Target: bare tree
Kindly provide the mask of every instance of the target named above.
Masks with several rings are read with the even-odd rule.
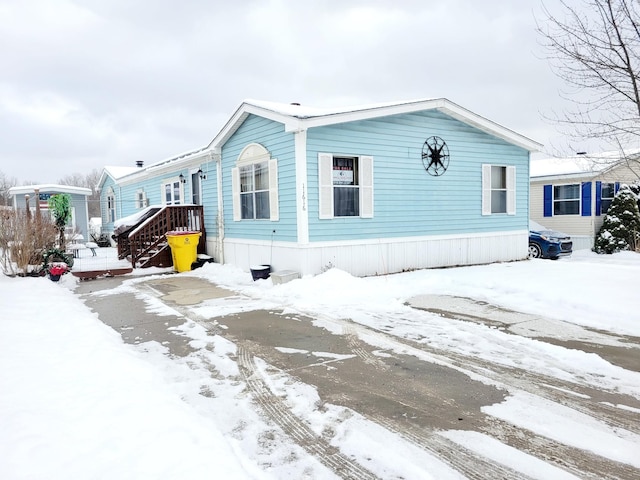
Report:
[[[65,185],[82,187],[91,189],[92,193],[88,198],[88,209],[89,217],[100,217],[100,197],[99,192],[97,189],[97,185],[101,174],[99,170],[95,169],[88,174],[75,173],[71,175],[67,175],[59,180],[58,184]]]
[[[574,89],[571,93],[562,93],[576,108],[555,116],[551,119],[563,127],[564,133],[575,140],[596,139],[602,140],[623,153],[626,148],[640,139],[640,6],[638,0],[560,0],[559,13],[553,14],[543,6],[544,19],[538,21],[537,30],[541,37],[549,60],[556,75]]]
[[[17,185],[17,180],[15,177],[9,178],[4,173],[0,171],[0,206],[6,206],[11,205],[11,200],[9,194],[9,189]]]

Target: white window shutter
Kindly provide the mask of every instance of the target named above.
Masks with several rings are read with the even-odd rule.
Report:
[[[369,156],[363,156],[359,158],[359,168],[360,176],[359,180],[360,188],[360,217],[365,218],[373,218],[373,206],[374,208],[373,199],[373,157]]]
[[[507,214],[512,215],[516,214],[516,166],[506,166],[506,176],[507,198]]]
[[[333,179],[332,175],[333,165],[333,158],[331,154],[323,153],[318,153],[318,166],[319,170],[318,174],[319,180],[319,219],[329,219],[333,218]]]
[[[272,159],[268,161],[269,175],[269,195],[270,217],[270,221],[279,221],[278,187],[278,170],[277,159]]]
[[[233,221],[241,221],[241,211],[240,188],[240,172],[238,167],[234,167],[231,171],[232,177],[232,192],[233,214]]]
[[[482,167],[482,215],[491,215],[491,164],[483,164]]]

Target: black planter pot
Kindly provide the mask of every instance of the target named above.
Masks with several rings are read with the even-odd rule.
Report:
[[[249,267],[252,275],[253,281],[260,279],[265,279],[269,278],[271,270],[270,265],[261,265],[257,266]]]

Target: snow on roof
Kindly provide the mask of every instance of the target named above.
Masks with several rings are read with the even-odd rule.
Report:
[[[623,156],[620,151],[608,151],[587,155],[579,155],[562,158],[552,158],[536,160],[532,160],[530,166],[530,176],[535,177],[573,175],[595,175],[616,165],[621,161]],[[625,152],[626,157],[640,155],[640,149],[638,150],[630,150]]]
[[[75,186],[51,184],[41,184],[37,185],[29,185],[13,187],[9,189],[9,194],[11,195],[35,193],[35,189],[42,193],[51,192],[59,193],[80,194],[88,196],[92,194],[92,190],[88,188]]]
[[[401,101],[353,106],[331,107],[315,107],[304,105],[297,103],[284,103],[247,99],[244,103],[285,115],[298,118],[311,118],[353,112],[411,104],[432,101],[437,99],[421,99],[409,101]]]
[[[129,166],[105,166],[104,168],[110,176],[116,179],[126,176],[137,171],[141,169],[141,167],[133,166],[135,167]]]
[[[253,114],[283,123],[287,132],[294,132],[311,128],[376,118],[384,116],[410,113],[427,110],[436,110],[472,126],[498,137],[532,152],[541,150],[542,145],[530,139],[462,107],[444,98],[435,98],[372,104],[357,106],[319,108],[293,103],[281,103],[249,99],[244,101],[207,147],[214,151],[219,150],[248,116]]]

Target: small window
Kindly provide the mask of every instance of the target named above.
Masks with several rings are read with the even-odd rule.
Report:
[[[557,185],[553,187],[553,211],[554,215],[580,215],[580,195],[581,189],[580,184],[569,184],[567,185]]]
[[[506,170],[506,166],[491,166],[491,213],[507,213],[507,191]]]
[[[107,223],[111,223],[115,221],[115,195],[112,189],[110,187],[107,193]]]
[[[507,166],[484,164],[482,167],[482,215],[504,214],[515,215],[515,166]]]
[[[164,204],[169,205],[178,205],[182,203],[181,199],[182,195],[181,182],[179,178],[174,180],[168,181],[163,184],[163,194]]]
[[[604,215],[608,210],[610,206],[615,195],[615,183],[601,183],[601,197],[600,210],[601,208],[600,214]]]
[[[139,189],[136,193],[136,206],[139,210],[140,209],[147,207],[148,205],[146,194],[146,193],[143,189]]]

